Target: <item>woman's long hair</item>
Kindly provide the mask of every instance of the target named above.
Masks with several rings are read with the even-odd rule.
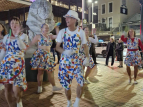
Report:
[[[1,32],[2,36],[5,36],[7,33],[7,31],[4,25],[0,23],[0,24],[3,28],[3,31]]]
[[[130,38],[129,30],[127,34],[128,38]],[[136,37],[136,34],[134,30],[133,29],[134,33],[134,37]]]

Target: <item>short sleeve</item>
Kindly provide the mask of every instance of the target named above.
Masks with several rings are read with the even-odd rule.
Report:
[[[81,40],[81,44],[87,44],[86,36],[84,31],[82,29],[80,33]]]
[[[5,35],[2,42],[1,47],[2,48],[6,51],[6,42],[8,38],[8,35]]]
[[[5,35],[3,39],[3,44],[6,45],[6,40],[8,39],[8,35]]]
[[[61,30],[60,30],[57,36],[56,41],[57,42],[62,43],[63,41],[64,31],[66,30],[63,29]]]
[[[20,38],[24,43],[26,46],[27,47],[29,47],[28,40],[28,35],[26,34],[22,34],[20,37]]]

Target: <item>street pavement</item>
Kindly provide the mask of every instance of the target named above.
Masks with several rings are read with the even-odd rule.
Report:
[[[143,91],[141,90],[143,87],[143,78],[142,80],[143,74],[143,70],[140,70],[138,76],[138,80],[137,78],[138,84],[136,85],[128,85],[128,77],[126,71],[125,64],[123,68],[118,68],[118,63],[116,60],[113,68],[110,67],[110,63],[109,62],[109,67],[105,66],[105,58],[97,58],[98,65],[93,68],[92,72],[89,77],[90,84],[85,84],[84,86],[84,90],[80,103],[80,107],[143,107]],[[43,85],[43,93],[39,94],[36,93],[37,89],[37,83],[35,82],[28,82],[28,89],[25,93],[24,91],[23,100],[23,106],[26,107],[66,107],[67,105],[67,101],[64,93],[64,89],[58,92],[54,93],[52,91],[52,87],[48,82],[44,82]],[[4,94],[4,90],[0,91],[0,107],[8,107]],[[72,103],[74,103],[76,96],[76,90],[77,84],[75,78],[72,83],[72,89],[71,87],[72,93]],[[61,86],[58,80],[58,64],[55,68],[55,74],[54,72],[55,77],[56,85],[60,87],[62,87]],[[13,98],[13,107],[16,107],[15,98]],[[133,76],[133,67],[131,67],[132,73]]]

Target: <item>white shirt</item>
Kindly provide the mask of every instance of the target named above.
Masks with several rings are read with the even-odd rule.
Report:
[[[97,35],[94,35],[94,38],[90,37],[89,36],[89,41],[92,43],[97,44],[98,42],[98,40]]]
[[[20,37],[20,39],[28,43],[28,35],[23,33]],[[10,35],[8,34],[4,36],[3,43],[6,44],[7,39],[11,39],[7,37]],[[10,41],[11,40],[8,40],[8,44]]]
[[[86,38],[85,33],[81,28],[79,33],[78,31],[79,29],[79,27],[76,27],[78,28],[74,31],[70,31],[67,27],[66,30],[67,34],[74,35],[75,34],[79,34],[79,35],[81,39],[81,44],[86,44],[87,42]],[[65,31],[65,29],[61,29],[63,30],[60,30],[56,39],[57,42],[62,43],[63,42],[63,38]]]

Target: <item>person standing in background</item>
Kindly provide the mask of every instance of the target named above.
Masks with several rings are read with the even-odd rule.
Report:
[[[55,39],[53,40],[52,41],[51,51],[53,54],[54,60],[55,62],[55,51],[56,43]]]
[[[58,51],[56,51],[58,59],[57,65],[58,64],[59,64],[61,56],[61,52],[60,54]],[[60,47],[62,48],[63,47],[63,43],[61,43]]]
[[[116,43],[115,43],[113,38],[110,38],[110,42],[108,44],[106,49],[107,53],[106,62],[105,66],[108,66],[108,62],[110,55],[112,57],[111,68],[113,66],[114,62],[115,55]]]
[[[117,61],[119,61],[119,66],[117,67],[122,68],[123,68],[123,50],[124,48],[123,43],[121,39],[119,39],[116,50],[117,56]]]
[[[93,59],[94,63],[94,64],[98,64],[96,61],[96,55],[95,44],[93,43],[91,43],[91,46],[89,52]],[[96,39],[94,38],[95,32],[94,35],[90,35],[89,37],[93,37],[91,38]]]

